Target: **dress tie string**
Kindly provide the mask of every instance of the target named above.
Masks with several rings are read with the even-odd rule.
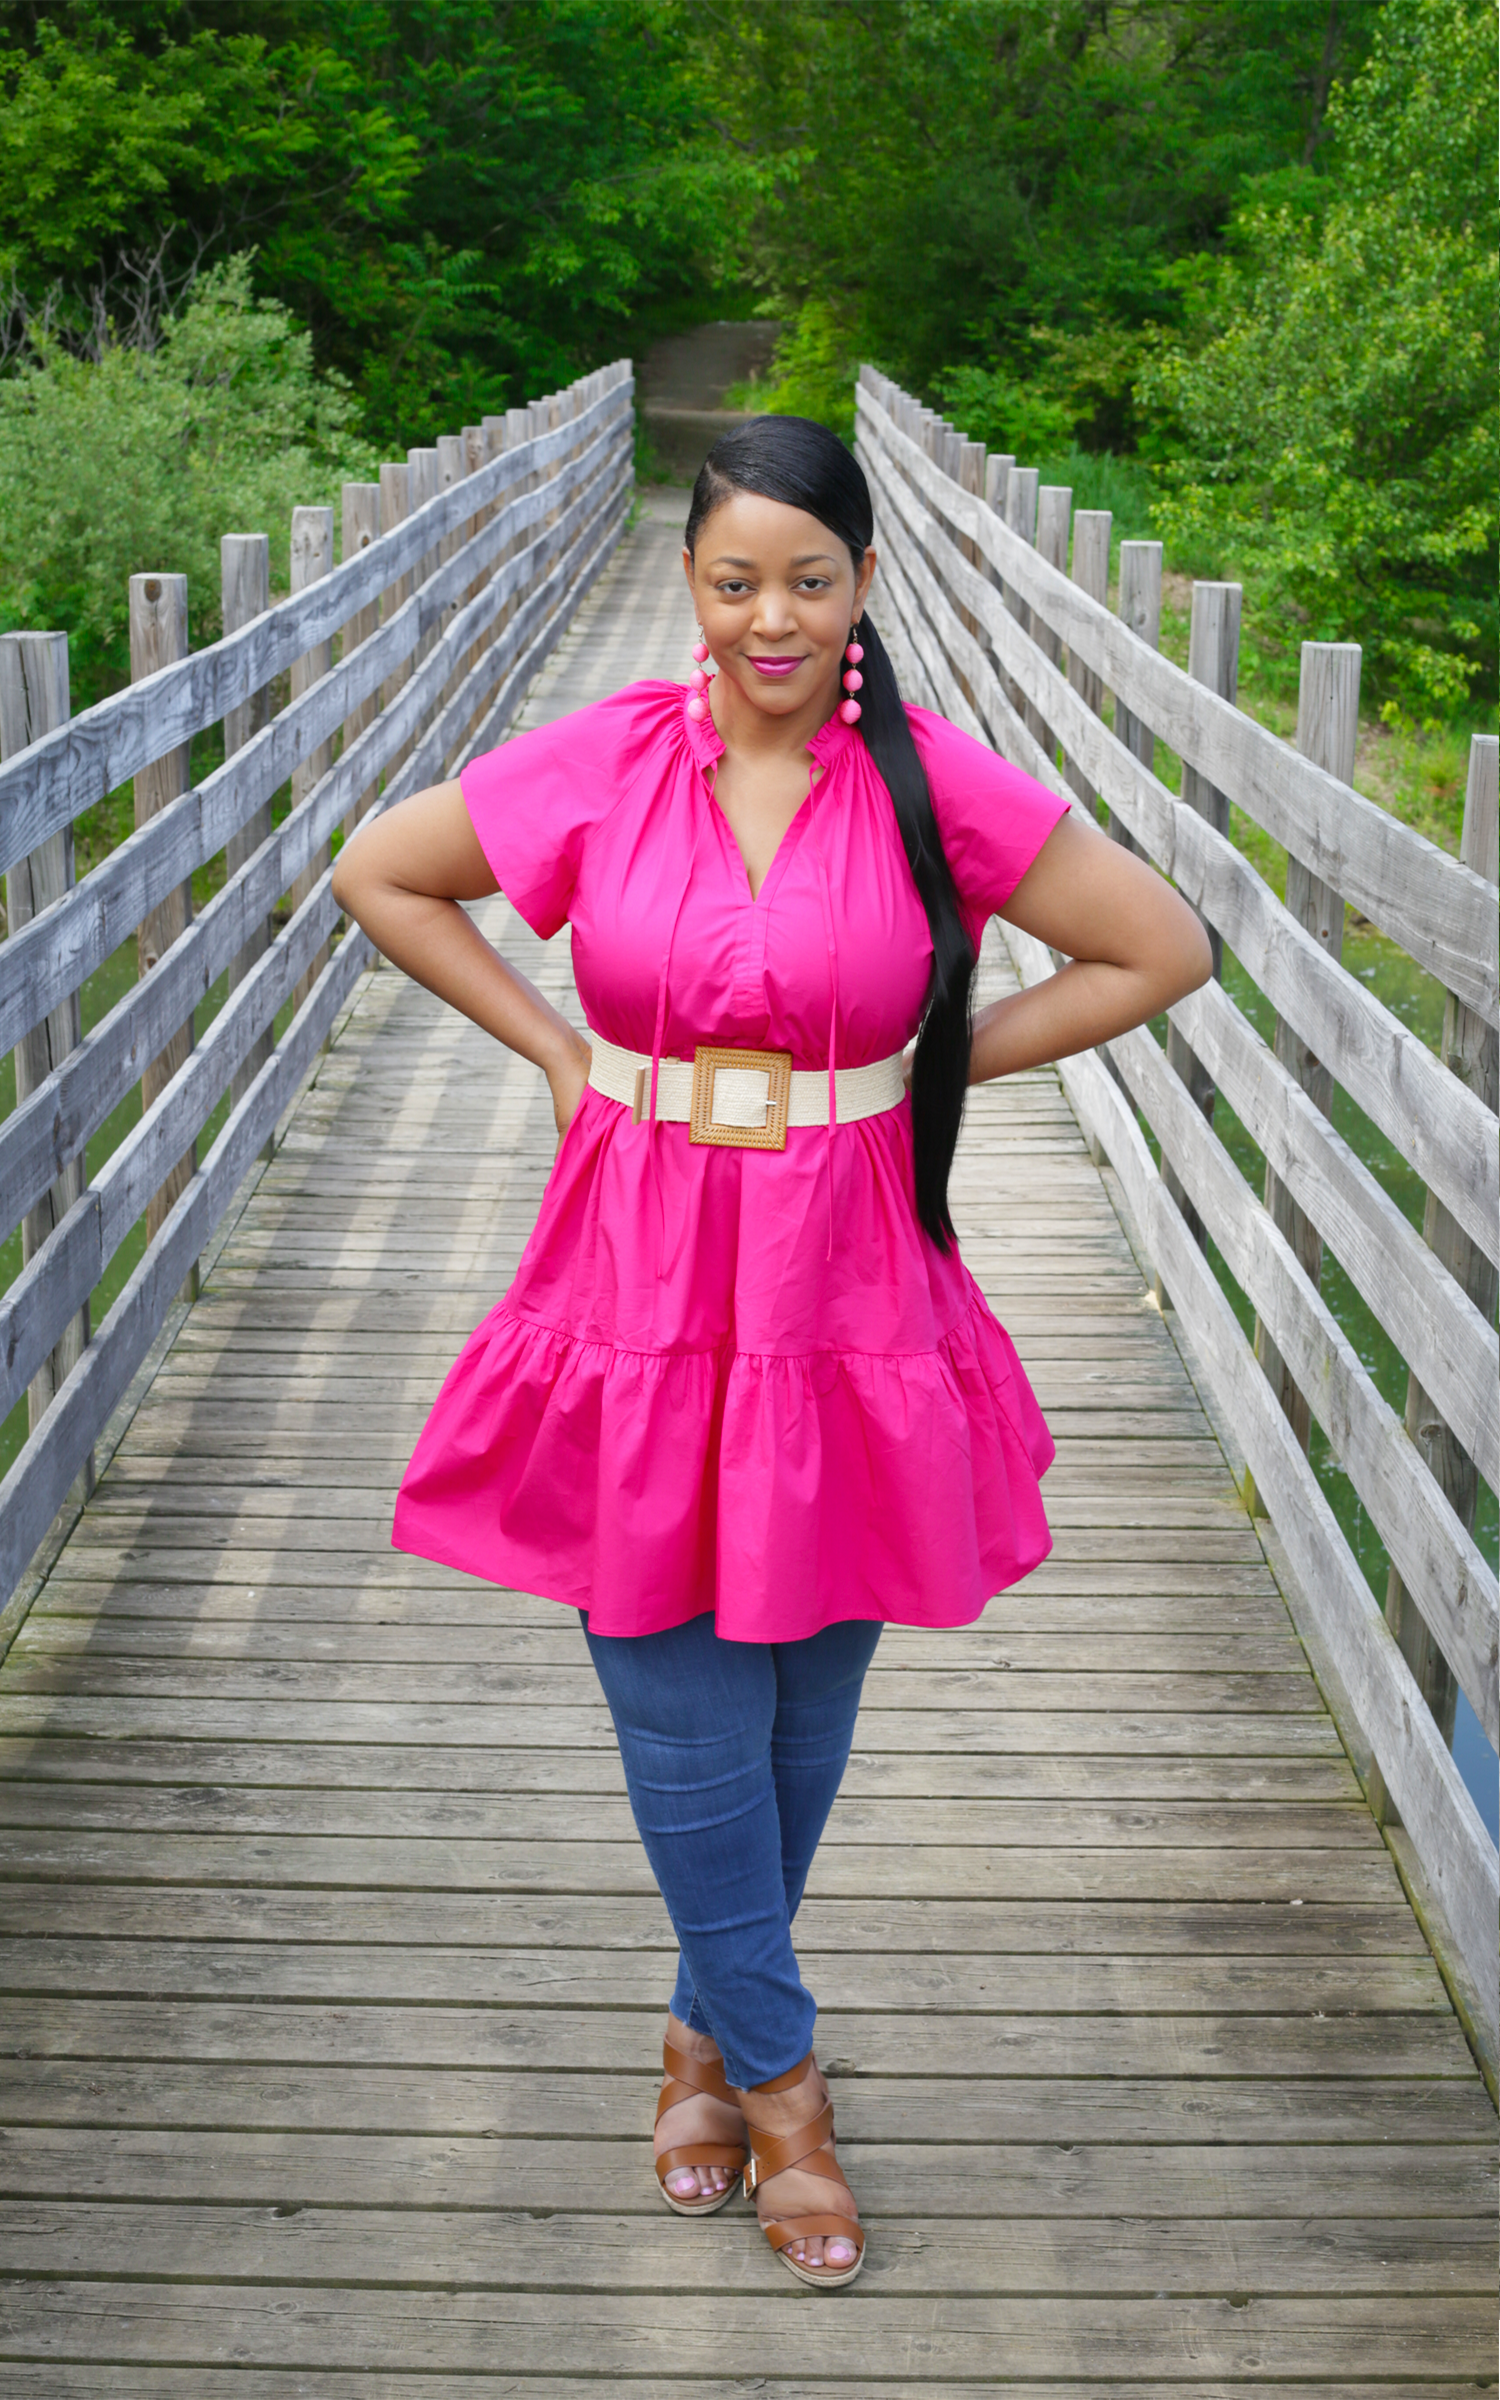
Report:
[[[833,1148],[837,1109],[836,1062],[836,1033],[838,1014],[838,962],[829,876],[817,830],[817,816],[814,795],[818,779],[815,767],[809,786],[809,839],[817,866],[819,891],[830,974],[831,998],[827,1050],[828,1103],[825,1133],[825,1170],[828,1228],[826,1258],[832,1260],[834,1226]]]
[[[686,871],[670,921],[659,978],[651,1058],[648,1121],[648,1131],[658,1215],[658,1281],[667,1273],[664,1175],[658,1131],[657,1107],[659,1072],[666,1024],[670,965],[677,930],[692,878],[708,807],[712,805],[718,766],[717,758],[710,767],[707,803],[698,810]],[[681,1245],[681,1228],[673,1262]]]

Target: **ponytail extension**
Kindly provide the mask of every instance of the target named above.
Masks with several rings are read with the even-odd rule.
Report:
[[[947,1188],[968,1086],[972,1027],[971,996],[976,957],[961,911],[923,768],[888,654],[867,612],[857,626],[863,650],[859,730],[889,793],[912,877],[926,915],[933,952],[933,969],[916,1045],[911,1085],[915,1196],[918,1220],[940,1251],[948,1252],[955,1239]],[[696,480],[684,536],[690,553],[709,514],[737,491],[761,495],[809,513],[846,544],[857,572],[873,537],[873,512],[866,478],[855,457],[828,428],[802,417],[764,416],[728,432],[715,444]]]
[[[926,914],[933,951],[932,975],[914,1056],[911,1090],[916,1205],[921,1223],[940,1250],[947,1252],[956,1238],[948,1202],[948,1180],[962,1120],[969,1080],[975,957],[941,839],[927,781],[888,654],[867,612],[858,623],[863,648],[860,731],[889,792],[913,879]]]

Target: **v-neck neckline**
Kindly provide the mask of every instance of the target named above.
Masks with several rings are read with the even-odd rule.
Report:
[[[725,746],[710,712],[697,719],[686,713],[693,694],[689,687],[682,687],[682,727],[709,806],[719,823],[747,903],[753,909],[760,907],[785,871],[786,861],[801,844],[791,838],[810,815],[816,777],[827,787],[833,762],[850,743],[853,735],[836,710],[813,735],[806,747],[810,763],[809,789],[793,818],[787,823],[758,891],[750,888],[750,870],[730,822],[715,798],[716,769]]]
[[[758,888],[752,889],[749,868],[732,825],[711,790],[706,800],[721,829],[721,836],[737,871],[737,878],[751,909],[760,907],[784,874],[787,860],[800,843],[792,839],[811,817],[811,788],[784,830]]]

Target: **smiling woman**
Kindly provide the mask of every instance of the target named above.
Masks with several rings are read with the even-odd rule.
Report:
[[[776,2255],[799,2280],[826,2289],[859,2273],[866,2239],[839,2160],[790,1926],[849,1752],[863,1677],[884,1622],[958,1626],[1040,1562],[1051,1544],[1038,1486],[1053,1445],[1017,1355],[956,1253],[946,1185],[966,1084],[1093,1045],[1146,1018],[1206,978],[1209,949],[1196,917],[1150,869],[942,718],[904,706],[866,605],[878,572],[863,472],[834,436],[805,420],[771,418],[727,435],[699,474],[684,559],[703,629],[695,684],[641,684],[519,739],[366,826],[340,854],[334,891],[389,957],[548,1073],[560,1139],[555,1166],[515,1282],[450,1371],[403,1482],[393,1533],[398,1546],[577,1607],[619,1737],[632,1808],[680,1943],[656,2133],[656,2176],[668,2207],[692,2216],[724,2206],[740,2168]],[[585,1038],[488,947],[458,903],[499,888],[544,939],[570,924]],[[985,920],[997,911],[1071,956],[1056,977],[969,1019],[969,982]],[[850,641],[860,652],[857,714],[839,696]]]

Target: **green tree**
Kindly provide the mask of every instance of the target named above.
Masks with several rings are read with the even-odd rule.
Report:
[[[1164,343],[1139,385],[1160,464],[1159,524],[1170,544],[1210,550],[1245,573],[1266,608],[1287,607],[1310,638],[1361,640],[1377,687],[1425,713],[1451,711],[1481,675],[1493,690],[1500,413],[1496,404],[1497,254],[1493,148],[1496,20],[1487,0],[1388,0],[1367,65],[1332,101],[1329,126],[1337,170],[1325,206],[1312,211],[1273,191],[1252,195],[1235,221],[1229,255],[1197,262],[1179,278],[1188,320],[1184,337]]]
[[[199,260],[254,248],[256,284],[311,326],[317,359],[350,377],[375,437],[404,446],[561,381],[627,345],[621,327],[644,309],[690,307],[708,261],[731,253],[738,212],[724,195],[757,180],[755,163],[709,131],[690,75],[680,13],[666,0],[472,0],[217,0],[207,29],[197,0],[139,0],[128,10],[91,0],[14,11],[8,46],[0,46],[0,256],[35,313],[60,277],[51,318],[74,338],[120,305],[132,265],[160,255],[167,284]]]
[[[767,185],[752,220],[756,272],[786,315],[806,296],[836,305],[855,346],[919,389],[942,370],[969,363],[1033,376],[1032,328],[1140,327],[1162,314],[1161,265],[1217,241],[1244,177],[1291,166],[1312,174],[1320,154],[1330,77],[1362,54],[1377,0],[860,0],[815,0],[773,15],[745,0],[729,0],[698,30],[699,78],[707,105],[728,136],[783,171]],[[1096,439],[1118,446],[1123,428],[1104,414]]]
[[[193,642],[212,640],[219,633],[220,535],[236,527],[270,532],[275,572],[285,588],[290,511],[294,503],[333,499],[340,479],[373,476],[376,455],[353,431],[358,409],[343,380],[314,371],[309,337],[279,304],[253,298],[248,258],[240,256],[205,274],[154,350],[112,342],[92,361],[44,338],[39,357],[0,385],[0,624],[44,626],[69,631],[75,707],[128,679],[128,576],[150,570],[187,573]]]

